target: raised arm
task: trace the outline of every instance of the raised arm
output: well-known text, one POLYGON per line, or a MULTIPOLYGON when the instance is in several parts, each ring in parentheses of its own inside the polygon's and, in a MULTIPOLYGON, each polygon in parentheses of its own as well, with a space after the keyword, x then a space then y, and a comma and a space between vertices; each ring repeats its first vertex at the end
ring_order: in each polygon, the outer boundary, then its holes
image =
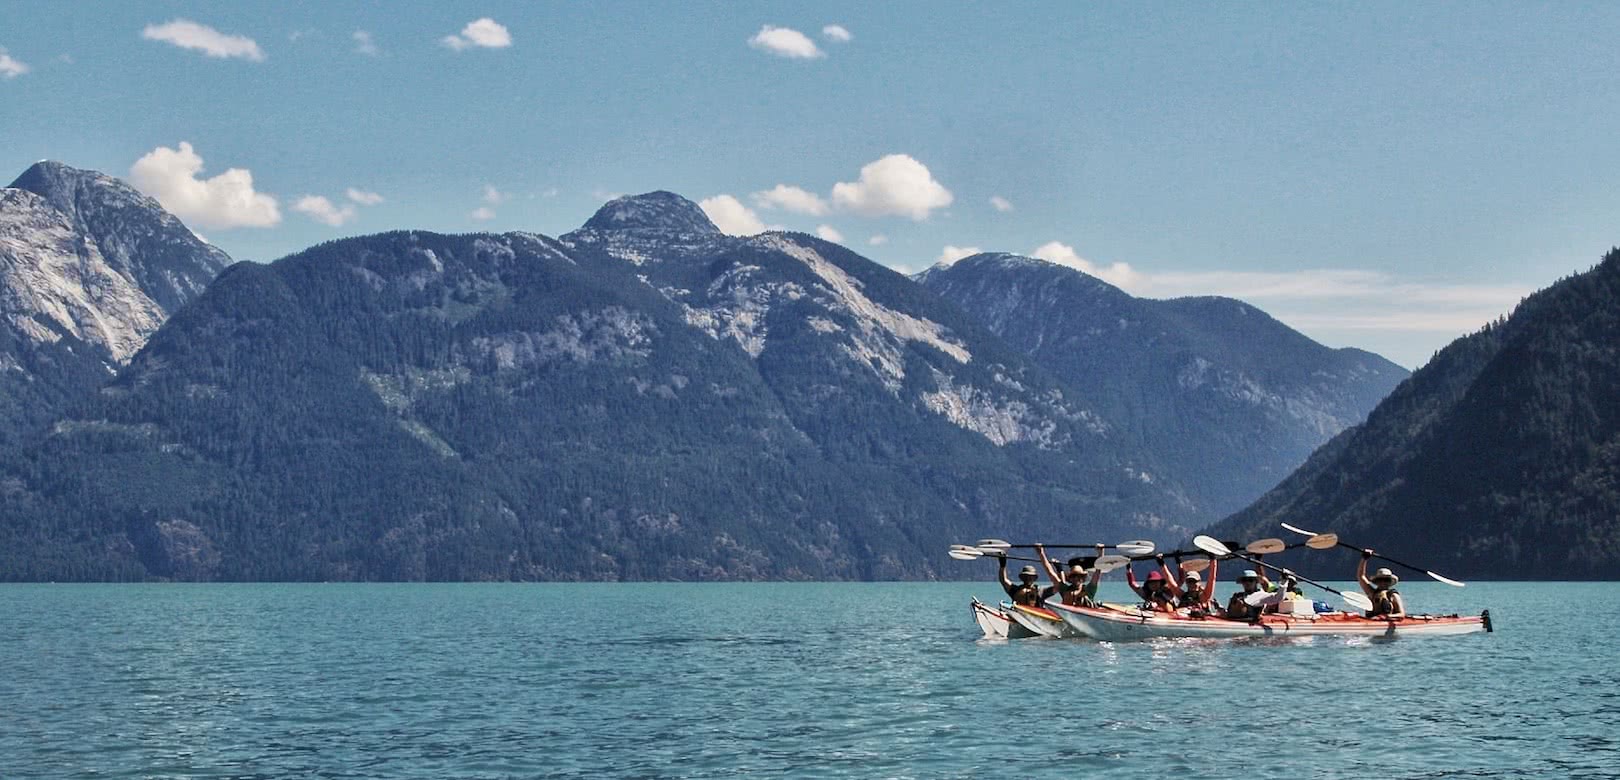
POLYGON ((1129 565, 1125 566, 1126 574, 1126 582, 1132 591, 1145 601, 1147 600, 1147 596, 1135 577, 1133 568, 1129 565))
POLYGON ((1371 598, 1376 591, 1376 588, 1367 576, 1367 569, 1369 562, 1373 555, 1373 550, 1369 549, 1362 549, 1362 556, 1357 569, 1356 578, 1358 583, 1365 594, 1371 598))
POLYGON ((1266 573, 1266 567, 1260 563, 1263 558, 1263 554, 1256 554, 1253 556, 1256 566, 1256 570, 1259 578, 1258 583, 1260 590, 1271 591, 1272 584, 1266 573))
POLYGON ((1179 570, 1179 554, 1177 558, 1177 571, 1173 572, 1165 561, 1163 554, 1157 554, 1156 559, 1162 574, 1166 578, 1167 588, 1172 596, 1179 601, 1184 596, 1184 591, 1181 587, 1182 574, 1179 570))
POLYGON ((1207 608, 1214 598, 1215 591, 1219 583, 1218 572, 1218 561, 1213 558, 1207 571, 1207 576, 1203 590, 1203 595, 1200 605, 1207 608))
POLYGON ((1066 583, 1066 579, 1056 568, 1048 557, 1043 545, 1037 543, 1034 549, 1048 575, 1049 581, 1055 585, 1066 583))
POLYGON ((1007 575, 1007 560, 1005 554, 998 554, 998 574, 1000 583, 1010 598, 1015 590, 1015 586, 1007 575))

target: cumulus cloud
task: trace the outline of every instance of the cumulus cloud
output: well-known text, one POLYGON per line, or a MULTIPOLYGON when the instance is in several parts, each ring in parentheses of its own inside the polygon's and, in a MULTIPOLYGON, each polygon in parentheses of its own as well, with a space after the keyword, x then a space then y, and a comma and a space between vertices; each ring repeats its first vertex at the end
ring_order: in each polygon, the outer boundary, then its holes
POLYGON ((1129 264, 1117 262, 1104 267, 1096 264, 1079 256, 1072 246, 1056 241, 1051 241, 1031 251, 1031 256, 1057 264, 1071 267, 1114 285, 1128 290, 1139 286, 1142 281, 1137 273, 1129 264))
POLYGON ((722 194, 700 200, 699 206, 716 226, 723 232, 730 235, 746 236, 763 232, 768 229, 755 213, 736 198, 728 194, 722 194))
POLYGON ((181 17, 160 25, 149 24, 142 31, 142 38, 168 43, 184 49, 200 51, 207 56, 217 58, 242 58, 254 61, 263 61, 266 55, 253 39, 239 35, 225 34, 211 27, 181 17))
POLYGON ((469 218, 475 221, 488 221, 496 218, 496 212, 491 208, 487 206, 480 206, 472 211, 469 215, 469 218))
POLYGON ((822 224, 817 227, 815 233, 818 237, 824 240, 836 243, 842 243, 845 237, 837 230, 830 225, 822 224))
POLYGON ((348 199, 353 202, 361 205, 370 206, 379 204, 385 201, 384 197, 375 192, 367 191, 352 187, 346 189, 345 194, 348 199))
POLYGON ((927 219, 932 210, 945 207, 953 202, 953 194, 933 178, 928 167, 906 154, 890 154, 862 167, 858 181, 836 183, 832 191, 832 202, 836 207, 867 216, 899 215, 919 221, 927 219))
POLYGON ((767 209, 778 208, 797 213, 813 216, 824 216, 829 210, 826 202, 816 194, 795 186, 779 184, 770 190, 753 193, 752 198, 756 206, 767 209))
POLYGON ((317 222, 333 227, 339 227, 352 220, 357 216, 357 208, 352 204, 336 205, 325 196, 304 195, 294 202, 292 209, 305 215, 317 222))
POLYGON ((487 16, 466 24, 459 34, 446 36, 440 40, 442 44, 454 50, 459 51, 474 47, 489 48, 505 48, 511 46, 512 40, 508 29, 487 16))
POLYGON ((10 56, 4 47, 0 47, 0 78, 12 79, 30 72, 31 68, 25 63, 10 56))
POLYGON ((138 189, 156 199, 166 209, 192 225, 206 228, 269 227, 281 222, 277 201, 273 196, 254 191, 252 173, 246 169, 232 168, 212 178, 199 180, 204 164, 189 142, 180 142, 178 149, 159 147, 136 161, 130 169, 130 181, 138 189))
POLYGON ((352 39, 355 43, 355 52, 363 55, 375 57, 380 55, 381 51, 375 42, 372 35, 368 31, 362 30, 357 30, 352 33, 352 39))
POLYGON ((759 32, 747 41, 750 47, 778 56, 795 59, 811 59, 826 56, 809 37, 794 29, 769 25, 764 25, 759 32))
POLYGON ((852 40, 852 34, 843 26, 835 24, 830 24, 822 28, 822 33, 825 38, 834 42, 843 43, 852 40))
POLYGON ((482 201, 486 204, 491 206, 498 205, 508 200, 508 195, 503 193, 491 184, 485 184, 482 190, 482 201))
POLYGON ((872 246, 880 246, 885 245, 889 242, 889 238, 885 235, 881 234, 876 234, 869 238, 867 243, 872 246))
POLYGON ((1014 206, 1009 200, 999 195, 994 195, 988 200, 996 211, 1005 213, 1013 210, 1014 206))
POLYGON ((945 245, 936 259, 936 264, 942 266, 949 266, 962 259, 982 252, 981 248, 972 246, 962 247, 951 245, 945 245))

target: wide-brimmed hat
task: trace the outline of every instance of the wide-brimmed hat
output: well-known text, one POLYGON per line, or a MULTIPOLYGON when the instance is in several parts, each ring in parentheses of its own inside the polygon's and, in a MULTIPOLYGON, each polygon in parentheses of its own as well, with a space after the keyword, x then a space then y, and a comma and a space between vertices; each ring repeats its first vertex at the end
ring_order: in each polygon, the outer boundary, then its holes
POLYGON ((1038 576, 1037 569, 1032 565, 1025 565, 1020 571, 1020 576, 1023 577, 1025 576, 1034 577, 1038 576))
POLYGON ((1389 568, 1379 568, 1370 579, 1374 582, 1382 580, 1388 580, 1391 585, 1395 584, 1399 582, 1399 577, 1392 572, 1389 568))
POLYGON ((1254 570, 1246 570, 1238 577, 1238 581, 1251 580, 1259 581, 1259 574, 1254 570))

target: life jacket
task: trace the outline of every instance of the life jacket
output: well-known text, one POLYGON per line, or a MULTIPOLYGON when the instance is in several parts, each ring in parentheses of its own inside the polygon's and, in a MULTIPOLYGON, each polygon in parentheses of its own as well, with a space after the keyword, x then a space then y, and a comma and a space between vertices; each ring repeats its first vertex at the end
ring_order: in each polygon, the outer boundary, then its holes
POLYGON ((1387 616, 1394 611, 1394 596, 1400 595, 1397 589, 1390 588, 1375 591, 1371 598, 1373 602, 1373 609, 1367 612, 1366 616, 1370 618, 1387 616))
POLYGON ((1043 599, 1041 598, 1042 588, 1036 583, 1023 584, 1019 583, 1009 593, 1015 604, 1027 606, 1042 606, 1043 599))
POLYGON ((1084 579, 1073 582, 1061 582, 1057 584, 1057 588, 1063 595, 1063 603, 1072 606, 1093 606, 1093 601, 1086 593, 1088 583, 1084 579))

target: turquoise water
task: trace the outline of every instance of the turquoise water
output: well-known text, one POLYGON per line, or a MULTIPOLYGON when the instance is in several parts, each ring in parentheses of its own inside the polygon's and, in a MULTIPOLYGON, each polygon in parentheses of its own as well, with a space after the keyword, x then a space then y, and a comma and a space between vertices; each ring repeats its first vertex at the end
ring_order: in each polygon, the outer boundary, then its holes
MULTIPOLYGON (((1465 589, 1403 582, 1410 603, 1426 611, 1493 611, 1497 634, 1382 642, 1359 639, 1184 641, 1110 645, 1073 641, 980 642, 965 602, 999 595, 992 584, 239 585, 0 585, 0 778, 138 777, 325 778, 875 777, 1144 777, 1257 778, 1620 777, 1620 584, 1474 584, 1465 589)), ((1103 596, 1122 600, 1123 585, 1109 584, 1103 596)))

